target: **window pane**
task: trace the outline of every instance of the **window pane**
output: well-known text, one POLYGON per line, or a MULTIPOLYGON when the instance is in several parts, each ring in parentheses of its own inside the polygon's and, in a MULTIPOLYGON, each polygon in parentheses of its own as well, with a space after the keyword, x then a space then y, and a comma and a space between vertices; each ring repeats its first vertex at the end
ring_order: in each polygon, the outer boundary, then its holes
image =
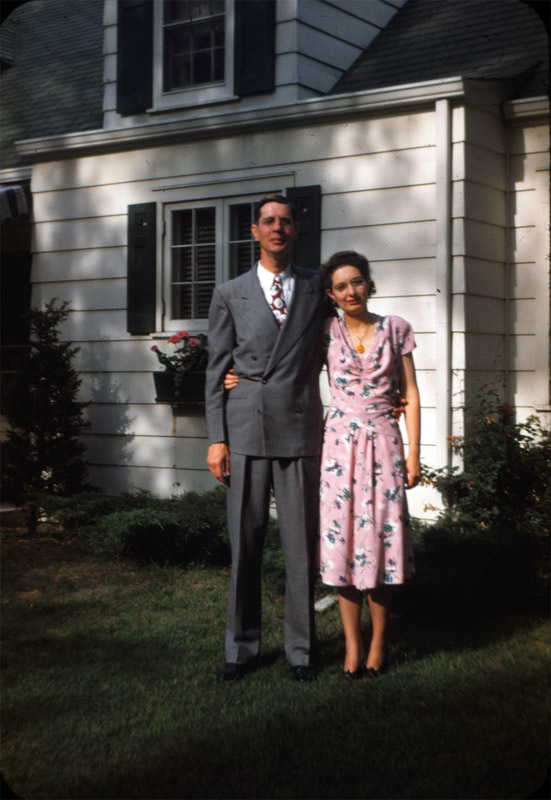
POLYGON ((192 244, 192 210, 187 211, 176 211, 172 213, 172 245, 192 244))
POLYGON ((176 285, 172 287, 172 300, 171 304, 172 310, 172 317, 175 319, 192 319, 192 302, 191 287, 188 285, 176 285))
POLYGON ((215 248, 213 244, 208 246, 202 246, 197 248, 196 275, 196 280, 201 281, 210 280, 208 281, 214 280, 215 274, 215 248))
POLYGON ((214 243, 215 239, 215 208, 207 208, 205 209, 198 209, 196 212, 196 220, 197 232, 196 241, 199 243, 214 243))
POLYGON ((230 277, 235 277, 249 270, 260 257, 260 245, 255 241, 251 231, 251 226, 254 216, 254 202, 249 202, 241 204, 230 205, 230 240, 229 245, 230 277))
POLYGON ((208 284, 201 284, 197 286, 196 311, 196 318, 207 318, 212 294, 215 284, 213 282, 208 284))
POLYGON ((252 221, 251 202, 246 204, 232 205, 230 209, 230 236, 231 240, 252 239, 251 227, 252 221))
POLYGON ((164 68, 163 85, 165 91, 224 80, 225 14, 224 0, 165 0, 164 11, 164 49, 163 54, 164 68))
POLYGON ((208 309, 215 282, 216 266, 215 261, 216 209, 212 207, 199 209, 181 210, 172 212, 171 271, 171 319, 195 319, 208 317, 208 309))
POLYGON ((192 249, 187 247, 185 248, 178 248, 173 250, 172 261, 172 279, 174 283, 192 280, 192 249))

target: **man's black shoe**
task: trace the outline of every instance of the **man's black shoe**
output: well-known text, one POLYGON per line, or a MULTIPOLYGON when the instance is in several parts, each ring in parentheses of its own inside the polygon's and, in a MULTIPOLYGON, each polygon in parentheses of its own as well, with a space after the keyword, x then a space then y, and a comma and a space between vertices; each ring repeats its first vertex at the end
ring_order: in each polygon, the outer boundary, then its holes
POLYGON ((300 665, 292 668, 293 679, 302 683, 306 682, 310 682, 316 680, 317 674, 316 670, 313 666, 307 665, 300 665))
POLYGON ((246 670, 246 666, 244 664, 228 662, 217 674, 216 677, 217 682, 227 682, 240 679, 244 674, 246 670))

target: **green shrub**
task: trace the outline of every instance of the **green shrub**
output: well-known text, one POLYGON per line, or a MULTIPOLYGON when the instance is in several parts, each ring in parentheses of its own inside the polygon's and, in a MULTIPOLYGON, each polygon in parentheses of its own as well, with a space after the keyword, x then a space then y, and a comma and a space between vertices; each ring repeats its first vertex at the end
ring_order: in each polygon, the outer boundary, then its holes
POLYGON ((447 506, 440 518, 470 529, 475 527, 483 530, 497 526, 502 529, 509 527, 517 529, 529 525, 532 530, 540 526, 548 531, 551 515, 551 434, 544 431, 538 418, 533 416, 524 423, 515 422, 513 408, 500 403, 495 391, 480 391, 473 404, 465 408, 466 432, 465 437, 453 437, 451 441, 452 450, 463 458, 463 471, 456 467, 424 470, 425 478, 439 490, 447 501, 447 506))
POLYGON ((513 408, 500 404, 495 393, 482 391, 471 406, 466 409, 466 435, 452 439, 452 450, 463 457, 463 471, 455 467, 423 471, 426 477, 444 496, 447 505, 433 524, 416 523, 415 542, 417 573, 414 598, 408 589, 405 593, 410 600, 435 604, 443 614, 455 608, 460 612, 502 608, 521 608, 545 601, 549 588, 549 523, 551 519, 551 437, 535 416, 522 423, 515 422, 513 408))
POLYGON ((83 416, 83 410, 87 404, 77 400, 81 380, 73 366, 72 361, 79 348, 72 347, 72 343, 61 341, 60 327, 70 314, 67 302, 58 304, 55 297, 43 309, 33 308, 28 313, 30 328, 29 348, 18 367, 17 373, 10 385, 3 411, 9 423, 6 441, 2 443, 2 479, 5 496, 17 502, 29 503, 29 495, 38 491, 67 495, 89 487, 86 482, 85 447, 79 436, 89 427, 83 416))
POLYGON ((152 561, 157 563, 227 565, 231 559, 226 520, 225 490, 220 487, 204 493, 190 492, 172 498, 160 498, 146 491, 130 492, 110 496, 95 492, 83 493, 68 497, 60 497, 44 494, 37 496, 37 502, 48 522, 61 526, 61 536, 68 538, 79 538, 94 554, 109 557, 127 556, 140 561, 152 561))

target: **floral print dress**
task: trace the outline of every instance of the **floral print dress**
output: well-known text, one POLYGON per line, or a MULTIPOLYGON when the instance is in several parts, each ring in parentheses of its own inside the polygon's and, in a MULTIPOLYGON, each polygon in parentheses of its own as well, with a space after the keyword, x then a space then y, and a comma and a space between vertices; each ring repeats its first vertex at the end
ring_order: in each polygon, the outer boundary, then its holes
POLYGON ((413 575, 414 569, 411 535, 405 490, 403 444, 398 424, 391 414, 398 393, 401 356, 412 351, 416 344, 410 324, 396 316, 377 317, 374 337, 370 351, 360 354, 354 349, 342 318, 333 318, 324 323, 331 394, 331 404, 326 420, 321 467, 320 574, 324 584, 336 586, 353 585, 360 590, 374 588, 380 584, 400 584, 413 575))

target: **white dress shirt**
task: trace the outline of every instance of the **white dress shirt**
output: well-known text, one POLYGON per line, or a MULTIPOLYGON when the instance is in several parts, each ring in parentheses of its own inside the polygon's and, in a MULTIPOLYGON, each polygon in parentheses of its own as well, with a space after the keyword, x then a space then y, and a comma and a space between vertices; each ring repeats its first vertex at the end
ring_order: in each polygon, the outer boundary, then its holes
MULTIPOLYGON (((293 294, 295 279, 292 271, 291 264, 278 276, 282 279, 283 295, 288 313, 290 307, 293 294)), ((269 305, 271 306, 272 300, 271 289, 275 273, 268 271, 259 261, 257 265, 257 274, 264 294, 269 305)))

